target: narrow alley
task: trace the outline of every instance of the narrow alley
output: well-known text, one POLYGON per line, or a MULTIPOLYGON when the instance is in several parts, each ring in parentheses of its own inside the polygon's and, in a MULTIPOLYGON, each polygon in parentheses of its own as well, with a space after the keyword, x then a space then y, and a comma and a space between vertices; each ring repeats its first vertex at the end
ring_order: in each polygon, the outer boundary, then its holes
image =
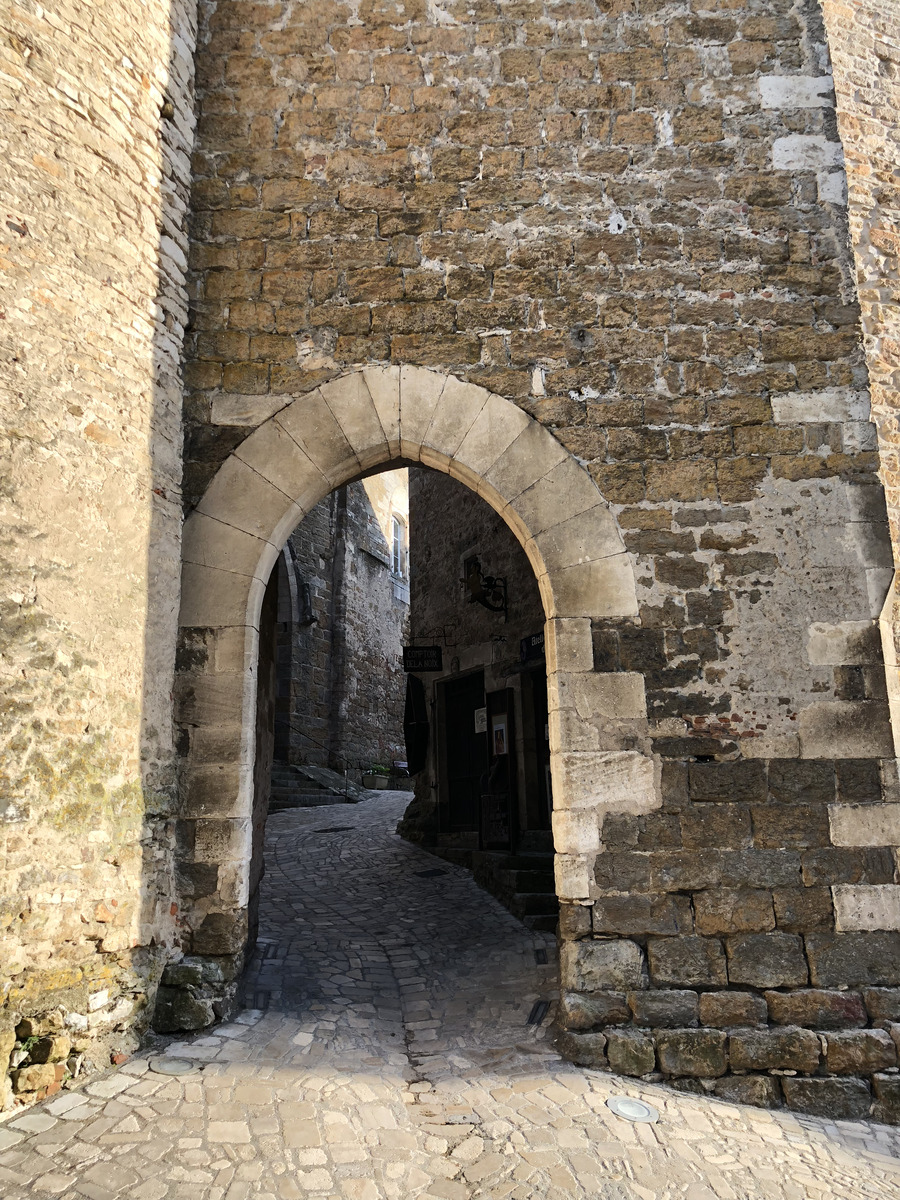
POLYGON ((139 1059, 29 1111, 0 1128, 0 1193, 4 1200, 48 1196, 94 1200, 244 1200, 377 1200, 384 1198, 527 1200, 876 1200, 900 1196, 900 1130, 741 1107, 572 1066, 555 1054, 549 1041, 555 980, 553 936, 528 930, 473 883, 469 874, 401 840, 394 831, 409 794, 379 791, 363 803, 278 812, 269 818, 258 949, 245 982, 245 1009, 232 1022, 139 1059), (613 1114, 606 1101, 613 1096, 640 1098, 660 1112, 657 1124, 634 1124, 613 1114))

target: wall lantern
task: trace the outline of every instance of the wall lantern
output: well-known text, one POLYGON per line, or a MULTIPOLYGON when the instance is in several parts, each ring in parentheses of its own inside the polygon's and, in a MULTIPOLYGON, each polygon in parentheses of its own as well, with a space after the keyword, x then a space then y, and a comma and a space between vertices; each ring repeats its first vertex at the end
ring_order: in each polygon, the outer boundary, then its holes
POLYGON ((478 603, 490 611, 503 613, 504 621, 508 620, 507 584, 506 578, 484 575, 479 558, 473 555, 464 560, 464 577, 461 581, 466 591, 469 603, 478 603))

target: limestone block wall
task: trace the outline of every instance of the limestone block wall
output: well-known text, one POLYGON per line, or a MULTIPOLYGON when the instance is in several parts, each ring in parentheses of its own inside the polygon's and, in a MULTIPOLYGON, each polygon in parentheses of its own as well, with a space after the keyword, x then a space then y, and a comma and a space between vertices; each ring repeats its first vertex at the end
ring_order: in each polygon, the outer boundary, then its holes
MULTIPOLYGON (((219 465, 259 425, 317 386, 367 363, 421 364, 503 395, 552 431, 555 443, 585 464, 614 513, 635 569, 636 613, 606 603, 603 567, 580 563, 577 588, 555 593, 551 704, 556 839, 565 993, 600 1005, 571 1020, 569 1051, 605 1061, 610 997, 690 992, 708 1032, 694 1026, 692 999, 672 1017, 688 1045, 719 1047, 702 1067, 652 1041, 653 1068, 673 1078, 712 1080, 732 1071, 735 1093, 810 1107, 839 1105, 890 1112, 891 1049, 880 1035, 854 1035, 851 1059, 828 1058, 825 1009, 808 1014, 820 1053, 782 1066, 777 996, 900 987, 896 869, 898 790, 878 622, 893 570, 850 244, 844 170, 821 10, 774 0, 703 6, 670 1, 639 12, 588 3, 563 8, 499 3, 471 11, 412 0, 356 6, 325 1, 308 5, 202 5, 198 143, 195 158, 186 492, 198 498, 219 465), (750 1063, 728 1041, 756 1009, 719 1009, 702 997, 719 993, 765 999, 764 1050, 750 1063), (780 1070, 798 1070, 802 1080, 778 1091, 780 1070)), ((587 518, 551 536, 555 566, 574 571, 587 518)), ((454 462, 447 435, 468 411, 453 388, 440 401, 443 464, 454 462)), ((664 1024, 649 1007, 628 1007, 629 1035, 664 1024)), ((867 1006, 863 1029, 893 1019, 867 1006)))
POLYGON ((48 6, 22 0, 0 12, 0 524, 0 1110, 49 1094, 70 1074, 109 1066, 111 1056, 134 1048, 162 963, 177 937, 171 816, 175 788, 171 699, 179 582, 181 411, 179 360, 186 310, 184 285, 195 18, 190 0, 69 0, 48 6))

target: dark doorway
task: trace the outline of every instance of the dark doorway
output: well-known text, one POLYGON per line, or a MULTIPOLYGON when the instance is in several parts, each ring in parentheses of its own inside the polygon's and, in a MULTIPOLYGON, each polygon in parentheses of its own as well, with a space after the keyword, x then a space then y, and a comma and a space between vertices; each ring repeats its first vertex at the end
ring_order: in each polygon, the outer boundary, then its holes
POLYGON ((451 833, 478 832, 480 820, 480 799, 488 758, 488 735, 483 671, 479 671, 444 683, 439 688, 439 701, 442 711, 443 744, 442 748, 443 801, 439 807, 439 828, 451 833))

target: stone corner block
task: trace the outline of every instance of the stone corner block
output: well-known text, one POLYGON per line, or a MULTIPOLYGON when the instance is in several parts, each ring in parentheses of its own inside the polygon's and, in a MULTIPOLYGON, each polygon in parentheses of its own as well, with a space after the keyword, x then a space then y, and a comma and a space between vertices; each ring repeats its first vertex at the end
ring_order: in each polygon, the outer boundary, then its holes
POLYGON ((799 712, 798 725, 802 759, 864 758, 889 758, 894 756, 894 744, 887 701, 878 700, 820 701, 808 705, 799 712))

